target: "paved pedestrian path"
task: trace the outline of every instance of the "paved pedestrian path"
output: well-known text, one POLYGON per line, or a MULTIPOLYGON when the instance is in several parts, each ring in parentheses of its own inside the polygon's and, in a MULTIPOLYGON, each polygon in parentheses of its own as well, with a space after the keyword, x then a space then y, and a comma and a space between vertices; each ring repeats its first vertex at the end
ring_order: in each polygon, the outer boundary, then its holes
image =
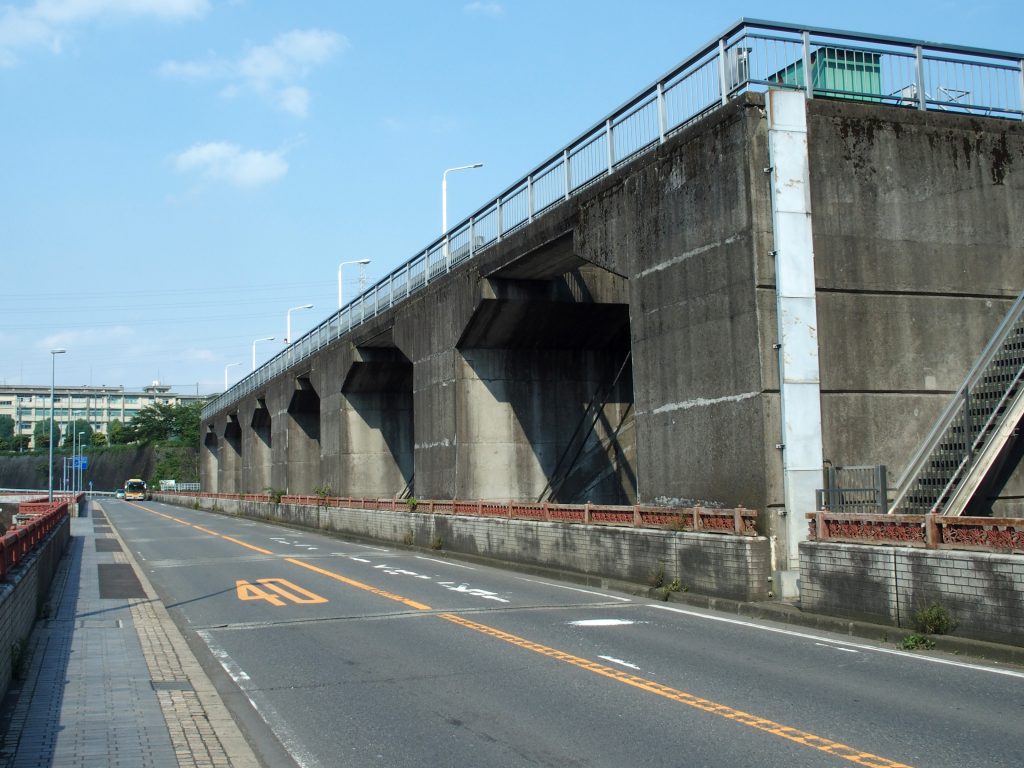
POLYGON ((42 621, 38 621, 27 645, 28 665, 22 680, 15 680, 1 715, 0 768, 93 768, 97 766, 155 768, 225 766, 255 768, 259 763, 207 677, 143 574, 107 522, 100 503, 93 502, 91 516, 71 518, 71 545, 56 575, 42 621))

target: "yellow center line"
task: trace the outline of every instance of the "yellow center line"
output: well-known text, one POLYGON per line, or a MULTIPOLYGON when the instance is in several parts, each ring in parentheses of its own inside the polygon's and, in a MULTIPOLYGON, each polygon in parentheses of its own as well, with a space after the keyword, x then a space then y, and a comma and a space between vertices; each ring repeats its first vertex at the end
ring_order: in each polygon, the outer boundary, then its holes
MULTIPOLYGON (((832 755, 869 768, 911 768, 911 766, 869 753, 844 744, 681 691, 659 683, 558 650, 451 613, 442 613, 438 617, 457 625, 638 689, 694 708, 832 755)), ((353 587, 421 611, 433 610, 430 606, 293 558, 284 557, 285 561, 353 587)), ((145 510, 263 554, 274 555, 270 551, 139 505, 133 505, 145 510)))
POLYGON ((361 590, 369 592, 380 597, 395 601, 417 610, 426 611, 433 610, 430 606, 349 578, 328 570, 317 567, 306 562, 285 557, 286 562, 290 563, 336 580, 361 590))
POLYGON ((545 656, 645 691, 701 710, 821 751, 826 752, 858 764, 878 768, 911 768, 902 763, 895 762, 813 734, 806 732, 672 688, 656 682, 558 650, 465 618, 451 613, 439 614, 439 618, 545 656))

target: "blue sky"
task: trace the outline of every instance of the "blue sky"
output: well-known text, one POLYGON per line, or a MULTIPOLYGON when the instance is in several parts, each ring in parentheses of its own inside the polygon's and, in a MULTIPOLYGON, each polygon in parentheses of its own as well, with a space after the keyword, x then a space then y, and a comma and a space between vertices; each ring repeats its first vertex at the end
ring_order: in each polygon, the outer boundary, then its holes
MULTIPOLYGON (((386 2, 227 0, 44 0, 0 2, 0 259, 4 275, 0 314, 0 383, 49 384, 51 347, 68 348, 57 361, 57 385, 101 384, 140 387, 158 378, 182 391, 208 393, 223 389, 225 365, 232 383, 249 371, 253 339, 277 336, 257 346, 258 364, 281 349, 287 308, 311 302, 315 309, 292 313, 294 339, 337 309, 337 264, 366 257, 369 284, 427 246, 441 231, 441 173, 448 167, 482 161, 485 167, 449 176, 449 224, 458 222, 742 16, 1014 51, 1024 50, 1024 2, 873 2, 707 3, 655 0, 478 0, 386 2)), ((347 298, 358 291, 356 267, 345 267, 347 298)))

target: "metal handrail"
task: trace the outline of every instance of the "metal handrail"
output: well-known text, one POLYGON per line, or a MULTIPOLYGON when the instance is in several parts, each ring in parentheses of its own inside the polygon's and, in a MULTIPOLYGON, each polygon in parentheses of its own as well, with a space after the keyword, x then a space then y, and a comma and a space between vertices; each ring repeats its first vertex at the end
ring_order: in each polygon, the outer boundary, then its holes
MULTIPOLYGON (((627 162, 665 142, 666 138, 744 91, 781 87, 804 90, 811 99, 818 88, 815 83, 782 81, 781 72, 800 63, 804 73, 813 72, 812 59, 820 48, 864 52, 850 44, 861 43, 876 46, 870 54, 893 59, 890 81, 914 84, 917 109, 948 109, 975 114, 1024 118, 1024 54, 743 18, 642 91, 618 107, 458 224, 254 371, 202 408, 204 421, 287 370, 470 259, 601 178, 612 175, 627 162), (989 102, 965 104, 954 99, 942 100, 926 94, 930 70, 942 66, 958 84, 966 79, 974 83, 982 72, 999 87, 999 94, 989 95, 989 83, 983 82, 989 102)), ((820 89, 831 96, 863 98, 884 103, 905 104, 909 99, 892 91, 869 92, 843 88, 820 89)))
MULTIPOLYGON (((889 511, 893 512, 899 508, 928 461, 945 435, 960 413, 965 400, 987 372, 994 359, 1003 346, 1012 331, 1024 314, 1024 291, 1016 299, 999 326, 968 373, 964 382, 950 400, 928 435, 919 446, 896 484, 897 490, 889 511)), ((963 462, 957 470, 959 474, 963 469, 963 462)), ((968 434, 966 441, 974 443, 968 434)))

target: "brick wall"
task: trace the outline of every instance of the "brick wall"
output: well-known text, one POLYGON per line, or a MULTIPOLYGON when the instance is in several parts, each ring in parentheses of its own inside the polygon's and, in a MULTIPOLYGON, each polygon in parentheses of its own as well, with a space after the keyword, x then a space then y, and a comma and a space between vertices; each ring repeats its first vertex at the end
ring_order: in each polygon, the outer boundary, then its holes
POLYGON ((70 539, 70 523, 67 518, 34 553, 23 561, 0 586, 0 697, 6 692, 11 682, 16 648, 29 636, 41 605, 46 599, 53 576, 70 539))
MULTIPOLYGON (((619 580, 644 585, 660 575, 666 585, 678 578, 681 587, 698 594, 748 601, 768 599, 771 573, 770 542, 765 538, 500 519, 371 510, 359 510, 201 498, 201 508, 234 514, 387 542, 430 547, 440 544, 442 550, 523 565, 569 571, 592 577, 619 580)), ((157 495, 153 497, 169 503, 191 505, 194 499, 157 495)))
POLYGON ((914 628, 914 612, 936 603, 945 608, 959 624, 955 635, 1024 646, 1024 556, 994 554, 983 552, 871 546, 841 543, 805 542, 800 545, 800 597, 802 610, 914 628))

